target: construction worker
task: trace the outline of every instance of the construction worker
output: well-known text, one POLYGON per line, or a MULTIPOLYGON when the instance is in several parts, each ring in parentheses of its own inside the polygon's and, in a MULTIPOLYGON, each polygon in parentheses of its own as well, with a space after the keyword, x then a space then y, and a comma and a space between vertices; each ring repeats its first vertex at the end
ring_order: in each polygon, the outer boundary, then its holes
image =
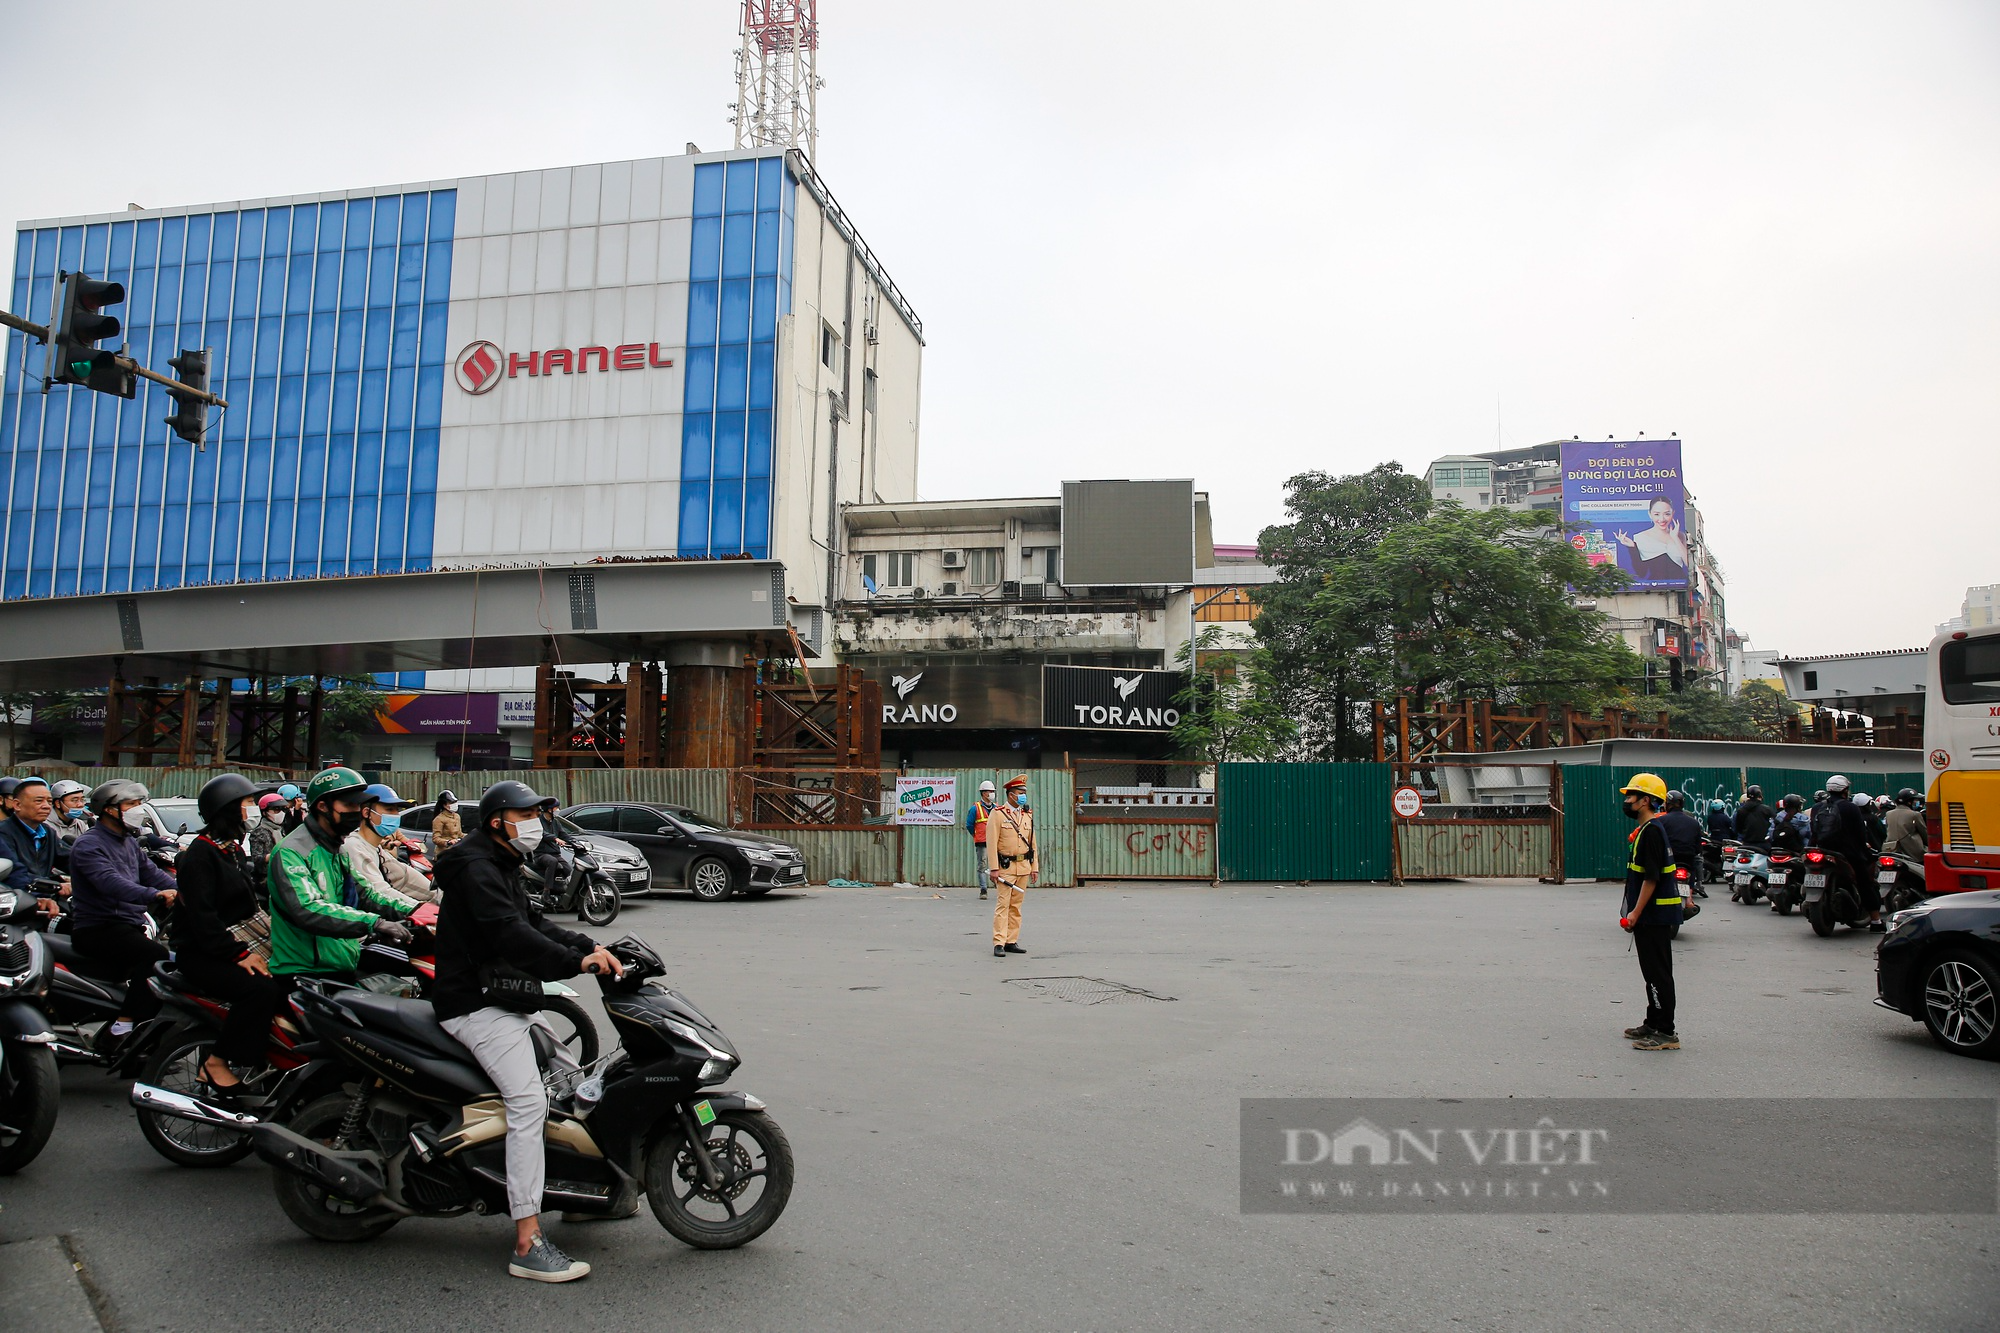
POLYGON ((987 844, 988 838, 987 828, 989 819, 996 804, 995 787, 991 779, 981 783, 977 800, 968 813, 966 827, 973 840, 975 848, 975 876, 980 890, 979 897, 984 900, 988 894, 987 844))
POLYGON ((1006 803, 993 809, 987 823, 987 866, 995 894, 994 957, 1027 953, 1018 943, 1024 890, 1038 872, 1032 813, 1027 806, 1025 775, 1018 775, 1005 783, 1006 803))
POLYGON ((1657 774, 1639 773, 1620 789, 1626 816, 1638 824, 1627 840, 1630 847, 1620 926, 1632 935, 1649 999, 1644 1022, 1623 1032, 1637 1051, 1680 1050, 1675 1024, 1675 995, 1670 942, 1682 916, 1682 900, 1675 875, 1677 866, 1665 832, 1655 818, 1666 806, 1667 786, 1657 774))

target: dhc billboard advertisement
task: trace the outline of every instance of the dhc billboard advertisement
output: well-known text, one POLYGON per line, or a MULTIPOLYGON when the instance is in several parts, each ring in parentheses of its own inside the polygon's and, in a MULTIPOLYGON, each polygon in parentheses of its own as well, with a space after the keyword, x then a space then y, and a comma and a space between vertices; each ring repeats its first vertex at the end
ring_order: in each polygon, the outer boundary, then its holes
POLYGON ((1604 442, 1566 441, 1561 446, 1563 516, 1571 541, 1592 564, 1616 563, 1639 589, 1685 589, 1688 585, 1688 552, 1685 517, 1686 501, 1679 440, 1604 442))

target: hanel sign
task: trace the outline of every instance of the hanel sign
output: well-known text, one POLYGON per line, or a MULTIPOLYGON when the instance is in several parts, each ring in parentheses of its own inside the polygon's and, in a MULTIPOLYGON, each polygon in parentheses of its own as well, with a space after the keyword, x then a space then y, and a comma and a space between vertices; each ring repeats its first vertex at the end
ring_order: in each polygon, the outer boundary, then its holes
POLYGON ((514 378, 524 372, 531 377, 559 374, 587 373, 594 368, 599 371, 627 371, 652 368, 672 368, 674 360, 661 356, 659 343, 563 348, 519 354, 506 352, 489 340, 477 340, 464 346, 454 363, 454 377, 462 391, 481 395, 494 389, 503 378, 514 378))

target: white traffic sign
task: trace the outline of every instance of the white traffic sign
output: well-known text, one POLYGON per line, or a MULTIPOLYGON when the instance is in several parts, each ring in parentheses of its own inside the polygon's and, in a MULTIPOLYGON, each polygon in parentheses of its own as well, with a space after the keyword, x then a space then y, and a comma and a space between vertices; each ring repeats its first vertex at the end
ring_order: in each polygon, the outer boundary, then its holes
POLYGON ((1412 786, 1404 785, 1396 788, 1392 796, 1392 806, 1396 815, 1405 818, 1412 818, 1421 815, 1422 799, 1420 791, 1412 786))

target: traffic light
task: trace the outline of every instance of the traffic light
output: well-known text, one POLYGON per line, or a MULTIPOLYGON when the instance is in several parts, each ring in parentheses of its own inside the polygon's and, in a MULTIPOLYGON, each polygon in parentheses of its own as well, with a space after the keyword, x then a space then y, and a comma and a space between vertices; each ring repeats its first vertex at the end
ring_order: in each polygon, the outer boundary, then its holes
POLYGON ((1670 690, 1674 692, 1682 692, 1685 686, 1685 673, 1682 661, 1679 656, 1669 658, 1670 690))
MULTIPOLYGON (((204 449, 208 403, 202 398, 172 387, 166 390, 175 401, 176 413, 164 420, 177 437, 204 449)), ((175 370, 177 382, 188 390, 205 395, 208 388, 210 353, 209 349, 182 349, 179 355, 167 362, 175 370)))
POLYGON ((127 298, 121 283, 93 279, 84 274, 63 272, 55 299, 55 317, 51 320, 47 378, 50 383, 78 385, 128 399, 136 396, 137 375, 118 365, 118 353, 96 347, 95 343, 118 336, 122 327, 117 317, 102 312, 108 307, 120 304, 127 298))

